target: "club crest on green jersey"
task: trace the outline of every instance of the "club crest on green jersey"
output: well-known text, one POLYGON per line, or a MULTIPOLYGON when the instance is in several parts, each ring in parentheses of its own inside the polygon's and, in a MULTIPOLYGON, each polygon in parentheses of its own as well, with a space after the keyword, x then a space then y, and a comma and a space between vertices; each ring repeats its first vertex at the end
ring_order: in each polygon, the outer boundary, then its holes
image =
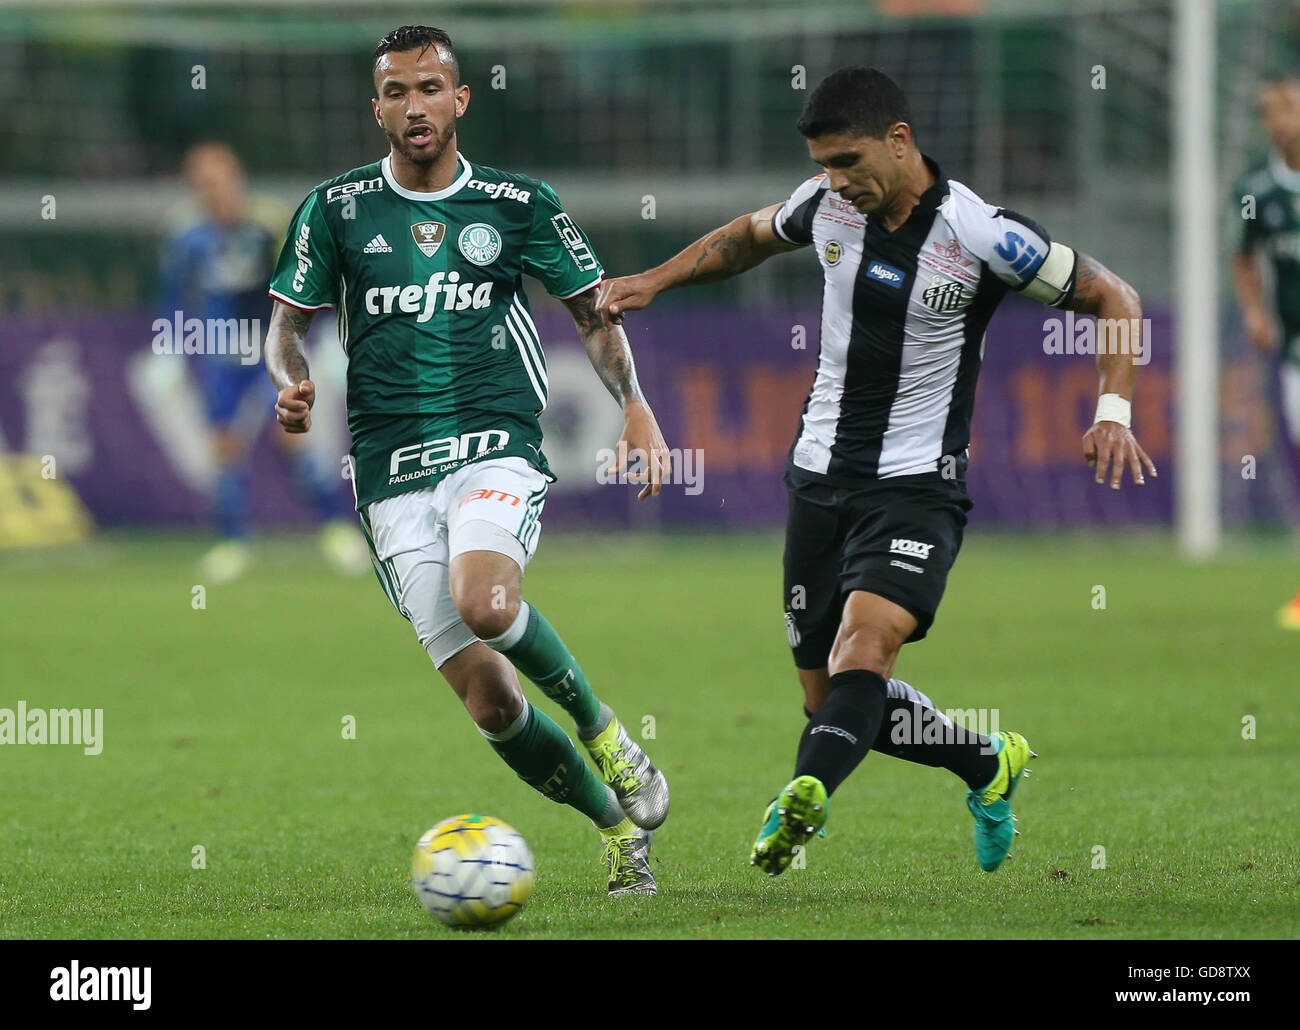
POLYGON ((445 237, 446 223, 429 220, 422 220, 411 225, 410 229, 417 248, 427 257, 434 256, 442 244, 445 237))
POLYGON ((501 237, 494 227, 486 223, 478 222, 466 226, 458 236, 458 247, 465 258, 475 264, 482 266, 488 265, 498 257, 502 248, 501 237))

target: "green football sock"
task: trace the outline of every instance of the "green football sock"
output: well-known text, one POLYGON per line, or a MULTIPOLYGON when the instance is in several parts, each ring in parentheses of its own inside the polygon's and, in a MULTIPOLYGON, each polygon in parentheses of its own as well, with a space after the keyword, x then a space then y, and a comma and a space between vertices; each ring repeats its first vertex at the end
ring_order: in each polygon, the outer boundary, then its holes
POLYGON ((480 729, 493 748, 522 780, 550 799, 571 806, 590 818, 601 828, 619 823, 624 817, 624 813, 613 793, 591 770, 562 729, 545 714, 526 702, 524 710, 511 726, 501 733, 489 733, 480 729))
POLYGON ((580 732, 592 728, 601 718, 601 706, 581 668, 557 633, 537 609, 521 601, 520 612, 509 629, 499 637, 483 642, 507 657, 526 677, 539 686, 548 697, 560 705, 571 715, 580 732))

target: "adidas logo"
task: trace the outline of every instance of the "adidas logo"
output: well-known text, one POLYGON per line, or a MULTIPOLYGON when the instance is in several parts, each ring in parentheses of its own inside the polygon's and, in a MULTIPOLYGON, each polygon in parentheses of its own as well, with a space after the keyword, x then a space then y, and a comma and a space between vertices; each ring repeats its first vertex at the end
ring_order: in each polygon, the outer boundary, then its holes
POLYGON ((363 252, 368 254, 375 253, 392 253, 393 249, 384 238, 382 234, 377 234, 365 247, 363 252))

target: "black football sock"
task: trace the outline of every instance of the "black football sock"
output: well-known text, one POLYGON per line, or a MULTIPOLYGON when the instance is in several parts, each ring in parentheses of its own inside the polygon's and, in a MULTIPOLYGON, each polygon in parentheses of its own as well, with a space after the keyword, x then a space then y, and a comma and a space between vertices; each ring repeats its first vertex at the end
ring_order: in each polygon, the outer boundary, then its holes
MULTIPOLYGON (((915 700, 887 696, 881 728, 871 749, 904 760, 953 772, 973 790, 979 790, 988 785, 997 774, 998 760, 990 738, 973 731, 965 731, 936 709, 927 696, 909 687, 915 700), (936 732, 935 726, 943 727, 943 732, 936 732)), ((811 719, 813 715, 805 705, 802 710, 806 718, 811 719)))
POLYGON ((909 697, 889 697, 886 702, 884 717, 872 749, 910 762, 949 770, 963 780, 971 790, 978 790, 987 786, 997 774, 999 765, 994 745, 987 736, 954 723, 947 715, 936 709, 928 697, 905 684, 909 697))
POLYGON ((865 757, 879 734, 883 719, 886 696, 886 682, 878 674, 865 670, 852 670, 831 675, 829 698, 810 719, 801 737, 796 759, 795 776, 810 775, 820 780, 831 795, 865 757))

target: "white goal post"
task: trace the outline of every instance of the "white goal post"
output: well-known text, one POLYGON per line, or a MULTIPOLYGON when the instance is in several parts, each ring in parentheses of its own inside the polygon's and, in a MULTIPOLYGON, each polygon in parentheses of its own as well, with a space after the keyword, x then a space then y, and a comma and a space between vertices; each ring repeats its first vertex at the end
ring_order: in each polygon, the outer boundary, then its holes
POLYGON ((1218 332, 1219 326, 1217 228, 1221 203, 1218 187, 1214 139, 1217 30, 1215 0, 1181 0, 1174 4, 1175 22, 1173 61, 1173 204, 1176 423, 1175 427, 1175 518, 1180 549, 1189 557, 1209 557, 1218 551, 1221 538, 1219 474, 1218 332))

